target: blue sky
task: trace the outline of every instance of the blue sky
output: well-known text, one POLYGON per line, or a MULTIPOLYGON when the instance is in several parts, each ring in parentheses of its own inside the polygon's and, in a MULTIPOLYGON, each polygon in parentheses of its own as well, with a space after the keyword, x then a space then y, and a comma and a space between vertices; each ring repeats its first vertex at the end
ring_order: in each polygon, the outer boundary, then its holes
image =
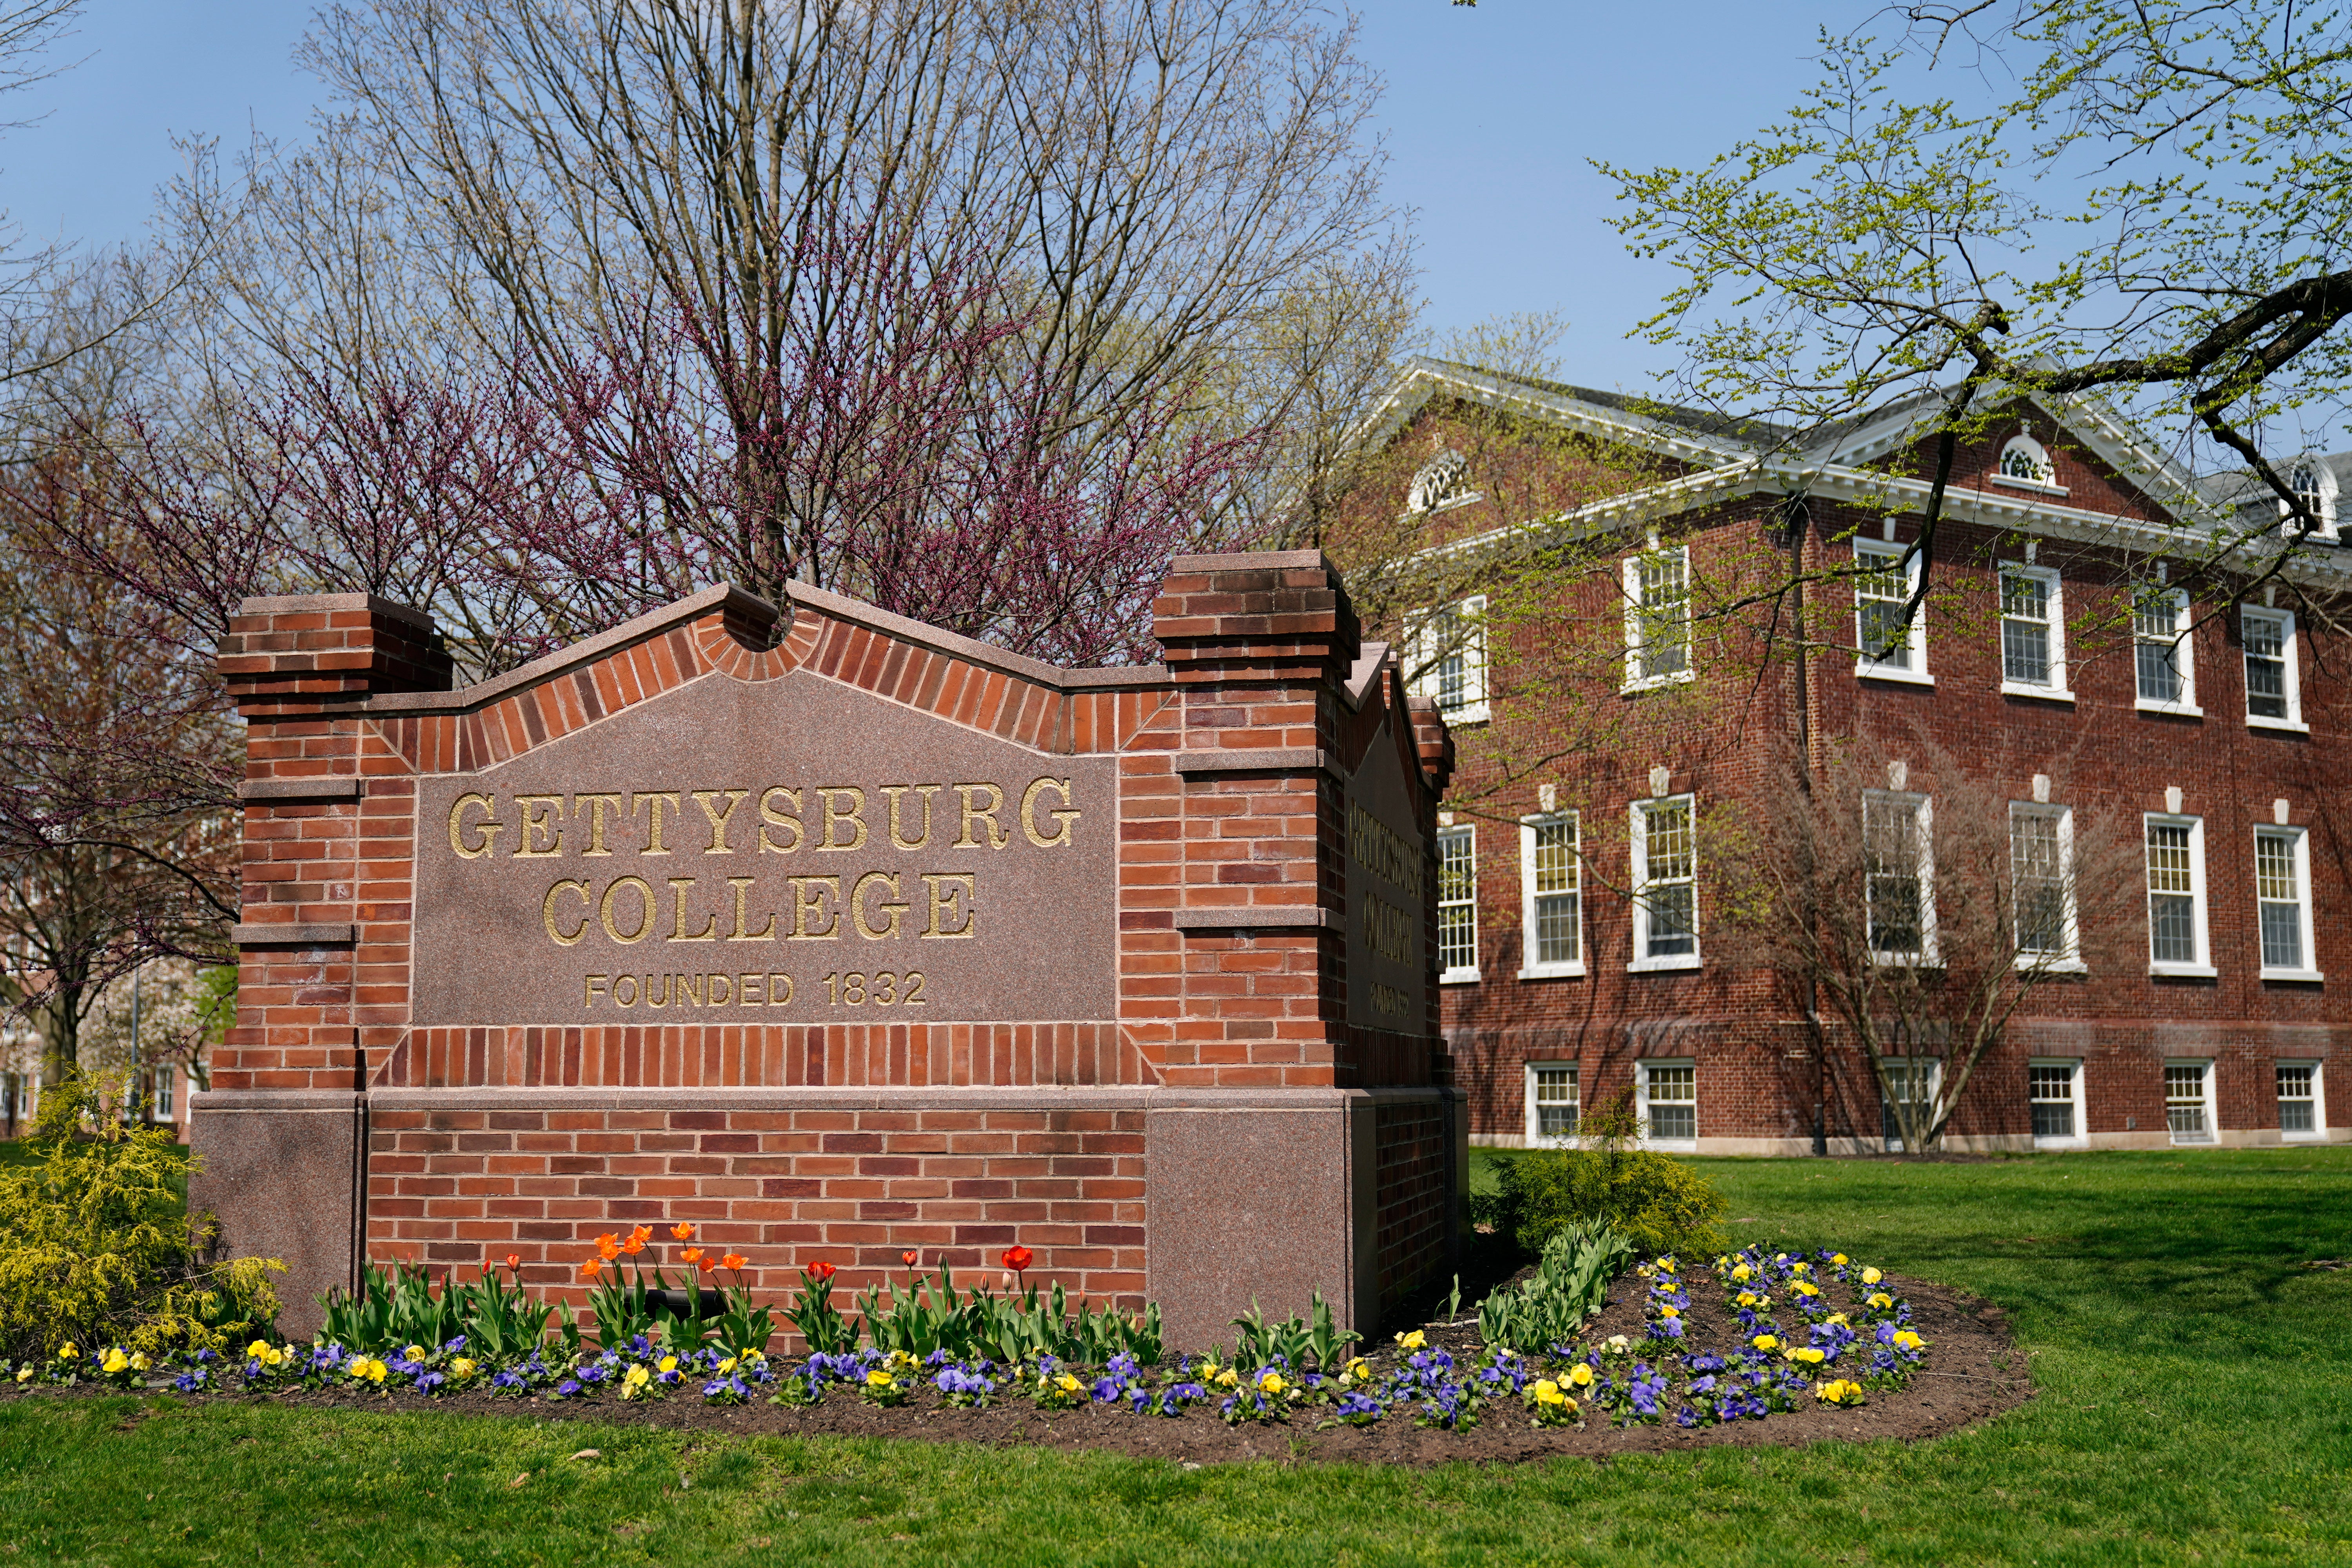
MULTIPOLYGON (((1442 330, 1508 310, 1556 310, 1571 323, 1563 355, 1571 378, 1600 386, 1642 386, 1668 366, 1658 352, 1623 338, 1667 285, 1663 269, 1631 259, 1605 221, 1613 202, 1587 159, 1637 164, 1695 162, 1783 110, 1812 78, 1807 62, 1819 25, 1852 26, 1870 12, 1869 3, 1596 5, 1569 0, 1489 0, 1472 9, 1440 0, 1373 0, 1362 5, 1364 55, 1390 81, 1383 111, 1392 157, 1391 198, 1419 210, 1430 324, 1442 330)), ((302 136, 316 91, 289 58, 311 9, 310 0, 95 0, 60 55, 84 63, 18 99, 11 117, 47 116, 0 141, 0 203, 28 240, 50 237, 100 244, 135 237, 151 209, 153 190, 177 169, 172 136, 198 132, 240 144, 251 130, 289 140, 302 136)))

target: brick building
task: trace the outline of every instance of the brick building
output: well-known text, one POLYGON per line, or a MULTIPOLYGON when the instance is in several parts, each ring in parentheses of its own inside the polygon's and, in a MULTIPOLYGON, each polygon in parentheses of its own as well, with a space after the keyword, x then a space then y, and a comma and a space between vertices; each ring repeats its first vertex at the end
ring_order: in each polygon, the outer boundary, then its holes
MULTIPOLYGON (((2344 813, 2347 650, 2326 625, 2352 571, 2334 531, 2336 463, 2314 456, 2291 468, 2330 524, 2314 538, 2287 539, 2241 481, 2189 476, 2130 424, 2089 403, 2010 403, 1986 437, 1959 449, 1932 552, 1915 551, 1932 470, 1916 402, 1833 430, 1799 433, 1421 359, 1408 365, 1366 426, 1369 465, 1336 537, 1417 520, 1426 558, 1508 557, 1496 577, 1439 605, 1412 639, 1410 680, 1445 711, 1461 752, 1439 832, 1443 1023, 1477 1142, 1516 1146, 1572 1133, 1581 1112, 1626 1088, 1650 1141, 1706 1154, 1877 1151, 1894 1136, 1883 1079, 1836 1026, 1811 1021, 1792 975, 1728 955, 1714 824, 1769 797, 1776 769, 1841 752, 1886 770, 1868 809, 1898 812, 1932 845, 1936 798, 1966 787, 2006 814, 2019 898, 2094 825, 2130 849, 2128 900, 2082 933, 2071 889, 2052 895, 2039 979, 1958 1098, 1945 1147, 2017 1150, 2352 1140, 2352 1090, 2340 1082, 2351 968, 2344 813), (2221 527, 2253 519, 2258 548, 2219 549, 2221 527), (2118 958, 2081 963, 2090 935, 2118 958)), ((1889 1069, 1928 1092, 1949 1065, 1932 1038, 1889 1069)))

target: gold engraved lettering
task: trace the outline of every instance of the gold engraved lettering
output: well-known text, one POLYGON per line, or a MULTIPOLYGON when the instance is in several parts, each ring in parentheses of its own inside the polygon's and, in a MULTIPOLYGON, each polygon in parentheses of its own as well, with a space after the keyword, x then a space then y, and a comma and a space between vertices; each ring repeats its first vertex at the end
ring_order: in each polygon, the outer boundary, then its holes
POLYGON ((627 944, 642 940, 650 928, 654 900, 650 885, 642 879, 633 876, 625 876, 616 879, 607 887, 600 905, 600 918, 603 928, 609 938, 617 943, 627 944), (624 936, 614 919, 615 896, 625 887, 634 887, 641 899, 640 918, 634 930, 624 936))
POLYGON ((888 827, 893 847, 903 851, 919 850, 927 847, 931 829, 932 796, 941 786, 936 784, 914 786, 901 784, 882 786, 882 792, 888 799, 888 827), (911 841, 902 835, 900 813, 901 798, 910 788, 922 796, 921 836, 911 841))
POLYGON ((691 795, 709 820, 711 826, 711 844, 703 851, 707 854, 730 854, 733 852, 727 841, 727 824, 733 811, 750 793, 748 789, 695 790, 691 795), (712 801, 722 795, 727 803, 724 811, 714 809, 712 801))
POLYGON ((683 924, 687 917, 687 893, 697 885, 697 879, 690 877, 674 877, 667 879, 674 893, 674 910, 673 930, 666 940, 672 942, 694 942, 716 940, 716 914, 708 918, 704 929, 698 932, 686 932, 683 924))
POLYGON ((651 1008, 667 1007, 670 1001, 670 984, 672 976, 666 974, 659 976, 658 1000, 656 996, 656 976, 648 973, 645 978, 644 994, 645 1005, 651 1008))
POLYGON ((607 990, 608 975, 602 973, 593 973, 585 977, 583 1007, 592 1008, 599 994, 607 990))
POLYGON ((1069 844, 1079 812, 1071 808, 1072 796, 1070 781, 1040 776, 1028 785, 1023 795, 1019 815, 1024 832, 1033 845, 1041 847, 1069 844), (1035 822, 1034 809, 1039 795, 1048 789, 1058 791, 1064 805, 1047 813, 1055 830, 1050 835, 1041 833, 1035 822))
POLYGON ((760 834, 760 847, 762 852, 783 854, 792 852, 802 844, 803 837, 803 825, 796 815, 786 815, 773 807, 772 801, 780 796, 789 803, 793 814, 803 810, 801 792, 779 785, 770 787, 761 795, 760 807, 763 825, 760 834), (790 832, 789 841, 779 843, 770 837, 771 829, 782 829, 790 832))
POLYGON ((739 1006, 756 1006, 764 1005, 764 998, 754 994, 764 979, 763 972, 743 972, 738 975, 737 994, 739 1006))
POLYGON ((761 931, 754 933, 747 931, 747 898, 755 879, 748 877, 730 877, 728 881, 734 893, 735 930, 727 939, 731 942, 775 940, 775 914, 770 913, 761 931))
POLYGON ((542 901, 543 922, 550 938, 560 945, 568 946, 577 944, 583 937, 589 922, 588 908, 593 905, 593 889, 589 881, 564 879, 551 885, 542 901), (557 896, 568 889, 575 891, 583 904, 583 917, 579 924, 567 935, 558 928, 555 906, 557 896))
POLYGON ((672 853, 664 841, 661 810, 663 803, 667 802, 674 819, 681 815, 680 795, 677 792, 632 792, 629 810, 633 821, 640 800, 649 805, 649 826, 646 844, 642 853, 648 856, 667 855, 672 853))
POLYGON ((494 851, 496 836, 505 825, 496 819, 497 804, 494 796, 469 792, 459 796, 451 810, 448 821, 448 836, 452 850, 464 859, 484 858, 494 851), (470 848, 465 841, 461 819, 467 805, 480 805, 492 819, 472 826, 478 838, 470 848))
POLYGON ((550 795, 520 795, 515 797, 520 811, 520 839, 511 858, 556 858, 562 854, 562 819, 564 796, 559 794, 550 795), (534 839, 541 836, 546 837, 545 847, 534 847, 534 839))
POLYGON ((863 790, 854 786, 819 786, 816 791, 823 803, 824 822, 821 840, 817 847, 822 850, 852 850, 862 848, 867 841, 868 834, 861 815, 865 798, 863 790), (855 837, 846 842, 836 842, 835 826, 846 822, 854 830, 855 837), (849 803, 845 810, 835 805, 836 795, 847 797, 849 803))
POLYGON ((588 817, 590 829, 590 843, 583 855, 589 857, 608 857, 614 852, 605 844, 605 826, 608 813, 619 814, 624 798, 617 793, 577 794, 573 798, 574 816, 585 814, 588 817))
POLYGON ((673 977, 674 1000, 682 1006, 689 1003, 698 1007, 704 1005, 706 975, 697 973, 693 975, 678 975, 673 977))
POLYGON ((877 886, 885 889, 893 901, 899 898, 898 878, 894 874, 869 872, 859 879, 854 888, 850 902, 855 922, 860 934, 870 940, 897 939, 899 935, 904 913, 908 906, 900 901, 887 902, 875 906, 887 912, 887 924, 877 931, 869 921, 868 890, 877 886))
POLYGON ((731 1002, 734 990, 733 981, 729 974, 721 973, 708 975, 709 1005, 714 1007, 728 1005, 731 1002))
POLYGON ((767 1005, 779 1006, 787 1005, 792 1001, 793 994, 793 984, 788 973, 772 973, 767 975, 767 1005), (783 987, 780 995, 776 988, 779 981, 783 987))
POLYGON ((1413 921, 1405 912, 1366 892, 1362 901, 1362 941, 1370 952, 1394 963, 1407 965, 1413 962, 1413 921))
POLYGON ((634 1006, 639 999, 639 983, 635 975, 624 973, 614 977, 610 993, 616 1005, 625 1007, 634 1006), (622 987, 627 986, 627 994, 624 996, 622 987))
POLYGON ((973 904, 977 880, 974 873, 919 873, 929 889, 929 916, 926 929, 920 933, 924 939, 960 939, 973 937, 975 921, 973 904), (961 923, 950 929, 947 921, 958 919, 961 923))
POLYGON ((1002 850, 1010 841, 1010 832, 995 820, 994 813, 1003 808, 1005 797, 1001 788, 993 784, 982 782, 952 785, 962 795, 961 833, 954 847, 986 847, 1002 850), (983 836, 976 840, 971 835, 975 821, 983 825, 983 836), (984 791, 989 802, 983 806, 974 805, 975 796, 984 791))
POLYGON ((793 925, 789 940, 831 940, 837 937, 837 915, 824 908, 824 901, 828 896, 837 904, 840 897, 840 879, 836 877, 795 877, 788 879, 793 892, 793 925), (813 916, 824 921, 821 927, 812 924, 813 916))

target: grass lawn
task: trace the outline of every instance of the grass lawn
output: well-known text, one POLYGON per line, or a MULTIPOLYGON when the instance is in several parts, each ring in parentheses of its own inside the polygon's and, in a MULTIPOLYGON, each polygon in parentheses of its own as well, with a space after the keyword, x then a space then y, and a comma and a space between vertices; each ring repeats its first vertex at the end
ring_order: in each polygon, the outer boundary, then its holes
POLYGON ((154 1396, 0 1407, 0 1550, 12 1563, 752 1563, 1045 1564, 1817 1563, 2352 1563, 2352 1271, 2309 1270, 2306 1259, 2352 1257, 2352 1149, 2060 1156, 1978 1164, 1703 1161, 1731 1199, 1739 1237, 1831 1245, 1990 1297, 2011 1310, 2042 1394, 1987 1427, 1907 1448, 1892 1443, 1412 1472, 1267 1464, 1193 1470, 1118 1458, 844 1440, 720 1440, 548 1421, 325 1415, 265 1406, 195 1408, 154 1396))

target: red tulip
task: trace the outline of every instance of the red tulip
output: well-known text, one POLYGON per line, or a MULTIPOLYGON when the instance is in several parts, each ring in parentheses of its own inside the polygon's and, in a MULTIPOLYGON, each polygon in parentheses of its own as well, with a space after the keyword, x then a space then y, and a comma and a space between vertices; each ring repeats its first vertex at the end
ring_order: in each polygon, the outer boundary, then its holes
POLYGON ((1017 1245, 1009 1248, 1003 1254, 1002 1262, 1005 1268, 1018 1273, 1024 1272, 1034 1260, 1034 1255, 1030 1248, 1017 1245))
POLYGON ((505 1259, 505 1265, 511 1270, 519 1271, 522 1261, 518 1253, 509 1253, 505 1259))
POLYGON ((836 1272, 835 1265, 821 1260, 807 1267, 804 1272, 813 1279, 818 1281, 829 1280, 836 1272))
POLYGON ((902 1253, 902 1260, 906 1267, 911 1269, 915 1268, 919 1259, 919 1252, 915 1250, 908 1250, 902 1253))
POLYGON ((698 1254, 698 1267, 701 1272, 707 1274, 715 1270, 719 1264, 719 1259, 706 1255, 700 1255, 697 1248, 698 1254))

